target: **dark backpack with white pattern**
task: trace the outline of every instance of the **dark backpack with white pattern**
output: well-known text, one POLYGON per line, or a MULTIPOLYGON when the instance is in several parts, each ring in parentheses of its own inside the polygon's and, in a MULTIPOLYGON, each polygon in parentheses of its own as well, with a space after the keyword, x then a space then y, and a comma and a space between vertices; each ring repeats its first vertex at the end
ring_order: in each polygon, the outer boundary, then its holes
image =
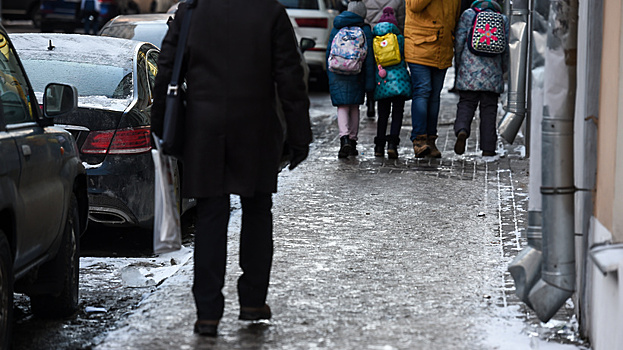
POLYGON ((507 45, 507 36, 505 32, 504 17, 501 13, 488 9, 484 10, 477 8, 472 8, 476 13, 473 23, 468 36, 468 47, 470 51, 477 55, 484 56, 495 56, 505 52, 507 45))

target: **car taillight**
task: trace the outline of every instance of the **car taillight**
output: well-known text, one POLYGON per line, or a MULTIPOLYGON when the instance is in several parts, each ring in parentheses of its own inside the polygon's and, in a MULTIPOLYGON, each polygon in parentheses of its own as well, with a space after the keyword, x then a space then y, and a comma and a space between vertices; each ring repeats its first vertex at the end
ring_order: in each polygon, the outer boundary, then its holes
POLYGON ((140 127, 138 128, 131 128, 115 130, 93 131, 89 133, 81 149, 82 153, 91 154, 135 154, 147 152, 151 150, 150 130, 149 127, 140 127))
POLYGON ((143 127, 139 128, 133 128, 117 130, 113 139, 109 152, 111 154, 117 154, 140 153, 147 152, 151 150, 150 130, 149 127, 143 127))
POLYGON ((101 3, 99 4, 104 3, 114 3, 114 0, 97 0, 101 3))
POLYGON ((328 19, 326 18, 295 18, 296 23, 300 27, 322 28, 327 28, 328 26, 328 19))
POLYGON ((110 143, 114 135, 114 130, 107 130, 103 131, 90 131, 81 149, 81 153, 92 154, 106 154, 110 145, 110 143))

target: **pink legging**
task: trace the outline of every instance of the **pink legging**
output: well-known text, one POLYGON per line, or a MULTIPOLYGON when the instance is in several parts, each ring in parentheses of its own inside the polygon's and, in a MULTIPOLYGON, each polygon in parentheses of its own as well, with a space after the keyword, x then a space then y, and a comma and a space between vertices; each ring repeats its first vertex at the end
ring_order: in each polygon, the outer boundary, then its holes
POLYGON ((337 114, 339 133, 339 137, 345 136, 349 136, 349 139, 357 141, 357 139, 359 124, 359 105, 342 105, 337 107, 337 114))

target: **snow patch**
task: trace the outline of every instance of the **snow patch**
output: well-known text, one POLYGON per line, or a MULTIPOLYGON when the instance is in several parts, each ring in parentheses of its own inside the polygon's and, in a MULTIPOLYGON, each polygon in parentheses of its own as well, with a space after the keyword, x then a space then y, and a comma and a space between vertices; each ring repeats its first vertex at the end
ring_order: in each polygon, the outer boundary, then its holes
POLYGON ((139 288, 159 285, 160 283, 174 274, 189 260, 193 252, 191 248, 183 247, 178 251, 158 255, 148 258, 91 258, 80 258, 80 267, 85 268, 98 265, 104 265, 113 266, 114 273, 120 275, 122 281, 125 286, 139 288))

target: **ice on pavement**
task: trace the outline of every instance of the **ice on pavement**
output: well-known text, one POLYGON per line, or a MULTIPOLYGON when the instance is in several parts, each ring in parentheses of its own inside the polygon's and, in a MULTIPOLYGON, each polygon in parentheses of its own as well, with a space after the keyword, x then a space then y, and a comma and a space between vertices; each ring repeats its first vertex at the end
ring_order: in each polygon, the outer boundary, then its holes
POLYGON ((124 285, 128 287, 146 287, 158 285, 163 281, 174 274, 189 260, 192 255, 192 249, 187 247, 183 247, 178 251, 162 254, 153 257, 145 258, 107 258, 88 257, 80 259, 80 267, 85 268, 101 264, 105 264, 109 266, 114 266, 114 271, 119 274, 124 285))

